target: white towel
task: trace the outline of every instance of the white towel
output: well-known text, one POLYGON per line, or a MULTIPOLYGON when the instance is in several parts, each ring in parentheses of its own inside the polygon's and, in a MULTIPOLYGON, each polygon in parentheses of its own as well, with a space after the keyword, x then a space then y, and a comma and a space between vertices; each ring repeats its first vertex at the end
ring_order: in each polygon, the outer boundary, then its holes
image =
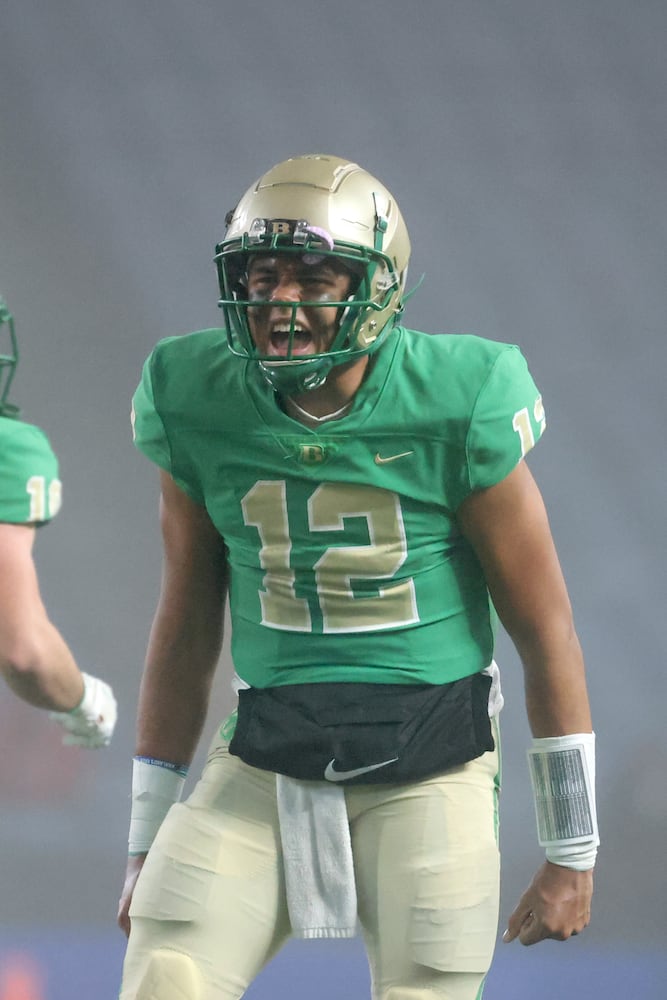
POLYGON ((356 936, 357 902, 350 833, 344 790, 341 786, 299 780, 276 774, 277 801, 284 863, 288 909, 294 935, 299 938, 348 938, 356 936))

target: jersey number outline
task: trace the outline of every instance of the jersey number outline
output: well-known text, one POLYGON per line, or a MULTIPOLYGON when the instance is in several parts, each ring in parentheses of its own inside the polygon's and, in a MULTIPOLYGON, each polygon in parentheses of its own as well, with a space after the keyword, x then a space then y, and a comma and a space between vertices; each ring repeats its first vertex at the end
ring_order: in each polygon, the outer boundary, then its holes
MULTIPOLYGON (((391 582, 407 558, 408 550, 399 497, 395 493, 371 487, 325 482, 316 488, 306 503, 309 531, 344 531, 346 518, 365 518, 370 544, 328 547, 313 567, 324 633, 363 632, 410 625, 419 621, 414 581, 411 577, 391 582), (377 582, 377 592, 369 595, 354 595, 352 580, 377 582)), ((261 544, 259 560, 265 574, 259 595, 263 625, 288 631, 313 632, 311 611, 307 599, 296 595, 296 574, 290 563, 292 547, 288 514, 286 481, 259 480, 243 497, 241 504, 245 525, 257 528, 261 544)))

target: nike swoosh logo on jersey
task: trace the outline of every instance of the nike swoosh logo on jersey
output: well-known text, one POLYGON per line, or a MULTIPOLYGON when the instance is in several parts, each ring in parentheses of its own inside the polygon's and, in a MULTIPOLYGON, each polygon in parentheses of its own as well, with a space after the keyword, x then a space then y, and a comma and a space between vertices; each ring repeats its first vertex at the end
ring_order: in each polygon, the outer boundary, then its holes
POLYGON ((325 770, 324 775, 325 779, 329 781, 338 782, 350 779, 378 769, 386 766, 398 760, 398 756, 385 761, 371 765, 354 769, 342 771, 334 770, 335 758, 330 761, 325 770))
POLYGON ((415 453, 412 451, 405 451, 407 452, 400 453, 393 455, 385 457, 380 456, 380 454, 376 452, 375 459, 375 464, 385 464, 410 455, 415 453))

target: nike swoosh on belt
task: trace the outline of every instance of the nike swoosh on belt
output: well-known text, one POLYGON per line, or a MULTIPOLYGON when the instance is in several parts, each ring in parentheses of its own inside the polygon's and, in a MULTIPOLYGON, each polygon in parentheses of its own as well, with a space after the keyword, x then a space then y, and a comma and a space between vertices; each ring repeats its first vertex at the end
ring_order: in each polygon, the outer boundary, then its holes
POLYGON ((388 760, 367 766, 349 770, 339 771, 334 770, 335 758, 330 761, 325 770, 324 775, 325 779, 329 781, 338 782, 350 779, 386 766, 400 759, 396 757, 388 760))

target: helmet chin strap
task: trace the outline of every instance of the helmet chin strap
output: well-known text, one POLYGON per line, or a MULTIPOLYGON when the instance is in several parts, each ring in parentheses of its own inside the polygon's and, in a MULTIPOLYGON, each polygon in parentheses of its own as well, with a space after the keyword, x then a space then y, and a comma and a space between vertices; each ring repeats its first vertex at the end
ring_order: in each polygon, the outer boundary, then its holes
POLYGON ((324 384, 333 366, 333 360, 325 356, 310 361, 272 362, 260 361, 259 367, 265 379, 274 390, 284 395, 307 392, 319 387, 324 384))

